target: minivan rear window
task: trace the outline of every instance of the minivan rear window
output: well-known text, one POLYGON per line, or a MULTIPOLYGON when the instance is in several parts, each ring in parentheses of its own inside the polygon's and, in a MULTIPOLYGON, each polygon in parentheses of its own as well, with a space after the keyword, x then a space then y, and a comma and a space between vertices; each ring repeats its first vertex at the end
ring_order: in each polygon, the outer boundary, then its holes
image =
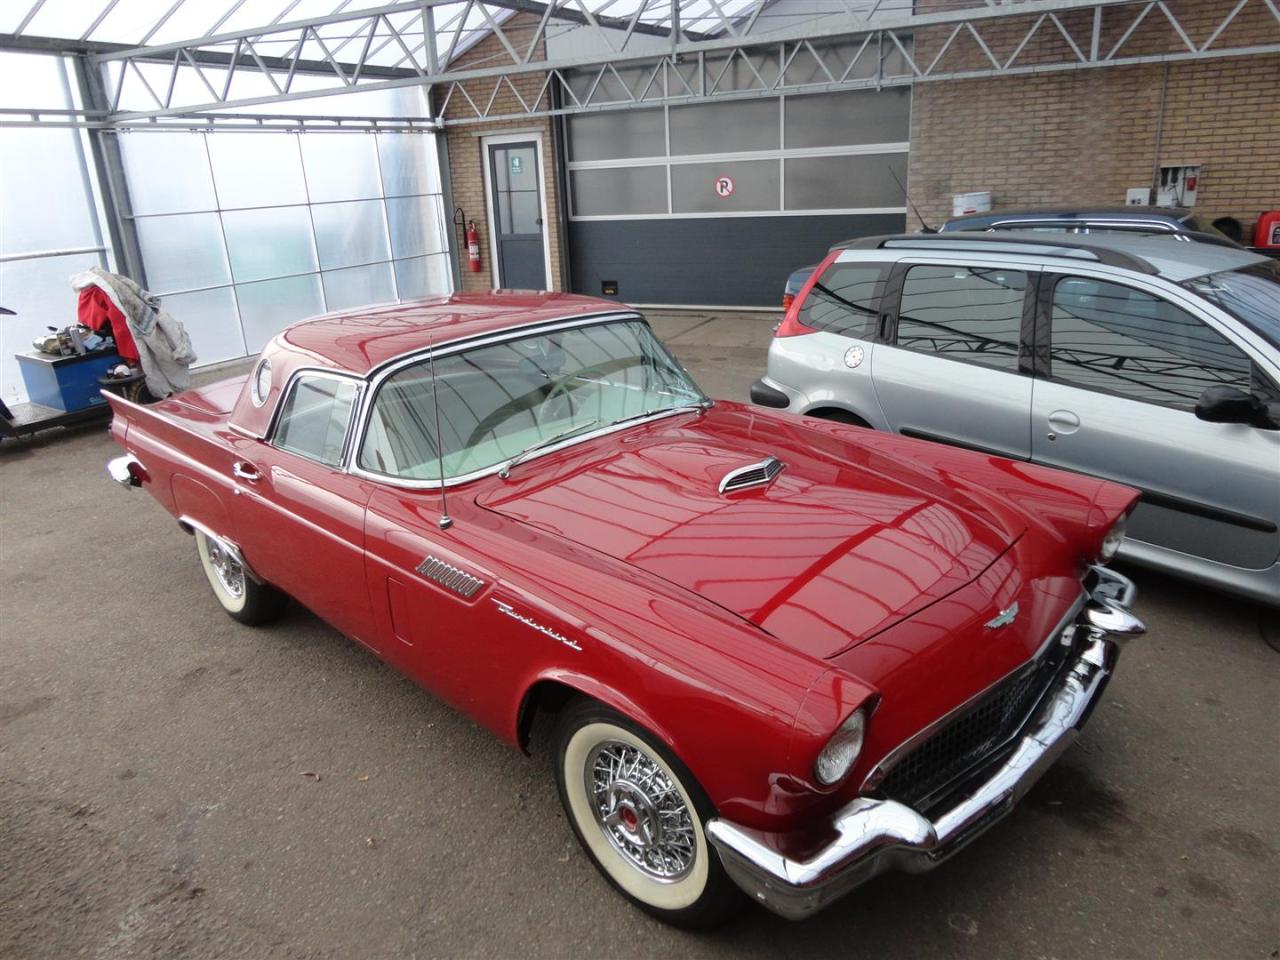
POLYGON ((874 336, 879 313, 878 306, 881 290, 881 283, 887 271, 884 265, 863 263, 834 263, 826 270, 814 285, 802 304, 798 320, 811 328, 853 338, 868 339, 874 336))

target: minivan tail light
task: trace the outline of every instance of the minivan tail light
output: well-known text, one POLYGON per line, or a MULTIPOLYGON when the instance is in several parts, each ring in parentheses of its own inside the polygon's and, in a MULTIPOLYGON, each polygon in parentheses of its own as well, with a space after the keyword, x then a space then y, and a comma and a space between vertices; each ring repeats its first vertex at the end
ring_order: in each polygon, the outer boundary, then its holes
POLYGON ((782 307, 784 312, 790 309, 791 305, 795 300, 795 295, 789 292, 783 294, 782 301, 782 307))

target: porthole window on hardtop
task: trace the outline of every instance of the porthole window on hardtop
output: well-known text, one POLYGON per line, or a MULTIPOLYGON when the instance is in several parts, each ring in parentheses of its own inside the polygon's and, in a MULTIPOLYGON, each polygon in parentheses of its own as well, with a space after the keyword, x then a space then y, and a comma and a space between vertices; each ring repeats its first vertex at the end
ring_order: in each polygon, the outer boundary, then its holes
POLYGON ((798 317, 800 323, 815 329, 853 338, 868 339, 875 335, 879 311, 878 306, 881 293, 881 282, 888 270, 882 265, 861 263, 835 263, 829 267, 815 283, 802 305, 798 317))
POLYGON ((907 272, 902 293, 897 332, 897 345, 911 350, 1013 372, 1019 369, 1019 349, 1027 276, 1023 271, 997 268, 923 265, 911 267, 907 272))
POLYGON ((1191 411, 1206 387, 1224 385, 1250 391, 1252 364, 1244 353, 1206 323, 1161 298, 1127 286, 1099 280, 1068 277, 1058 281, 1054 289, 1051 316, 1051 366, 1053 378, 1082 388, 1110 393, 1136 400, 1191 411))

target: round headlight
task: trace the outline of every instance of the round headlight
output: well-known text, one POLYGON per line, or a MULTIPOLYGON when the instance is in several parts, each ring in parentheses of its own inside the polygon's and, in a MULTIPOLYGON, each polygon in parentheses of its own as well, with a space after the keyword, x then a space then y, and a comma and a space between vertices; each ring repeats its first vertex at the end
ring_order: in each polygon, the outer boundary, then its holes
POLYGON ((1103 538, 1100 549, 1100 561, 1108 562, 1115 557, 1125 537, 1126 523, 1127 517, 1122 516, 1111 528, 1103 538))
POLYGON ((865 729, 865 714, 860 707, 844 721, 818 755, 814 768, 815 776, 820 783, 826 786, 834 784, 846 776, 856 761, 863 744, 865 729))

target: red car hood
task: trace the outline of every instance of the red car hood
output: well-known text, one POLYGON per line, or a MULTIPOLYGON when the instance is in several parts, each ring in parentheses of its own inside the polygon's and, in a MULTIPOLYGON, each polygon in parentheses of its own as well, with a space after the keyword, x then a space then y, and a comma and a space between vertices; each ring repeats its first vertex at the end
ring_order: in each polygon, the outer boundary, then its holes
POLYGON ((587 546, 691 590, 813 656, 828 658, 878 633, 975 580, 1025 529, 1010 529, 976 501, 907 462, 874 452, 874 444, 841 444, 843 456, 816 455, 803 427, 753 438, 749 418, 735 406, 699 417, 686 415, 642 426, 517 467, 510 482, 487 490, 476 499, 485 508, 587 546), (786 465, 770 485, 727 494, 717 492, 724 475, 772 454, 786 465))

